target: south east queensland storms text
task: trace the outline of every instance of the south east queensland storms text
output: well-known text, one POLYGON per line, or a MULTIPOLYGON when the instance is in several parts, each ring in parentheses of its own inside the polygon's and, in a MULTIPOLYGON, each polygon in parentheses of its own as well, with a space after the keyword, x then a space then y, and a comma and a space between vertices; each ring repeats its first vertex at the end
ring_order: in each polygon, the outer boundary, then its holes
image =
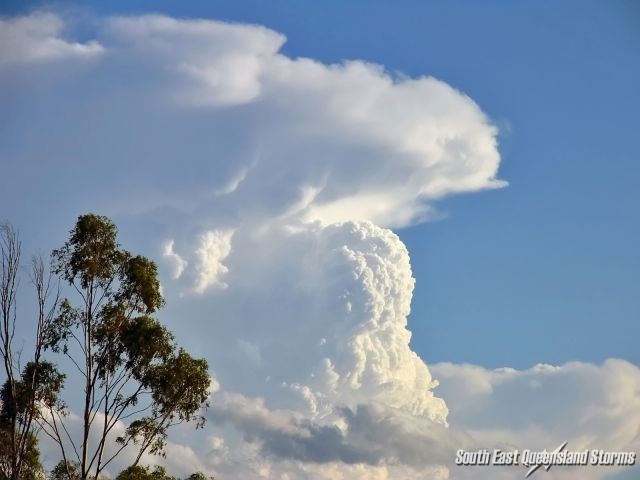
POLYGON ((558 451, 554 452, 544 451, 519 450, 505 451, 498 449, 491 451, 487 449, 482 449, 474 451, 457 450, 455 464, 461 466, 502 466, 517 465, 532 466, 540 464, 545 465, 589 465, 630 466, 636 464, 636 452, 610 452, 599 449, 578 451, 558 451))

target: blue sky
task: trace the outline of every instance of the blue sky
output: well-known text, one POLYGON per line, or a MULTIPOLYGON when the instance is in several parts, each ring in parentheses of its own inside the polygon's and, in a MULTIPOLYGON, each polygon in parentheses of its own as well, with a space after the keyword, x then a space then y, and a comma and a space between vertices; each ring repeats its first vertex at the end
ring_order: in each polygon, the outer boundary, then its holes
MULTIPOLYGON (((538 362, 556 363, 574 359, 597 362, 611 356, 640 361, 635 339, 640 335, 640 218, 636 208, 640 203, 637 120, 640 109, 640 65, 637 54, 640 43, 640 9, 636 2, 492 2, 311 2, 307 1, 165 2, 101 2, 84 8, 101 14, 159 12, 181 17, 210 17, 225 20, 263 24, 288 36, 282 51, 289 55, 310 57, 329 63, 351 58, 383 64, 388 70, 414 76, 433 75, 472 97, 500 128, 501 178, 509 181, 509 188, 448 199, 436 205, 445 218, 398 231, 411 254, 417 284, 410 321, 415 349, 428 361, 466 361, 493 367, 508 365, 524 368, 538 362)), ((4 2, 4 13, 27 11, 40 5, 71 8, 69 3, 4 2)))
MULTIPOLYGON (((159 316, 189 350, 209 359, 215 392, 209 429, 196 438, 183 431, 170 439, 169 472, 191 472, 193 465, 227 480, 260 478, 261 469, 310 480, 390 478, 408 480, 440 477, 436 466, 451 470, 451 448, 514 445, 523 448, 551 448, 569 439, 571 447, 638 450, 640 363, 640 214, 638 113, 640 109, 640 4, 632 1, 442 1, 194 1, 28 2, 9 0, 0 5, 0 181, 0 216, 19 227, 27 254, 60 246, 77 215, 89 211, 110 215, 119 227, 124 246, 157 260, 167 306, 159 316), (300 458, 301 446, 320 431, 358 419, 368 434, 358 438, 345 434, 327 459, 300 458), (360 466, 347 462, 341 448, 369 459, 360 466), (354 412, 368 413, 371 426, 354 412)), ((580 479, 610 479, 609 472, 585 468, 580 479)), ((479 479, 477 472, 456 470, 451 479, 479 479)))

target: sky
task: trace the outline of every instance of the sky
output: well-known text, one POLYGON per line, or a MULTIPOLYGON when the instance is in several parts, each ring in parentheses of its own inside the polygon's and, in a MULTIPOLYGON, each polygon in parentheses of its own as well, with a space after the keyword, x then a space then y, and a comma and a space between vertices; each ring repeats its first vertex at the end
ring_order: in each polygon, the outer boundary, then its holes
MULTIPOLYGON (((211 418, 220 428, 208 436, 209 451, 182 435, 171 448, 189 450, 188 458, 224 478, 479 478, 478 470, 451 467, 450 449, 500 444, 551 449, 569 438, 572 446, 638 450, 640 399, 637 339, 640 333, 640 241, 638 144, 640 9, 635 2, 322 2, 299 1, 46 3, 8 1, 0 5, 0 160, 3 168, 0 215, 19 227, 27 251, 48 251, 62 243, 76 216, 90 210, 110 216, 119 226, 123 243, 157 260, 168 305, 161 317, 191 349, 209 359, 220 390, 213 394, 211 418), (321 440, 342 427, 334 453, 317 447, 321 440), (513 406, 531 403, 524 414, 513 406)), ((609 478, 629 470, 593 469, 547 473, 550 478, 609 478)))

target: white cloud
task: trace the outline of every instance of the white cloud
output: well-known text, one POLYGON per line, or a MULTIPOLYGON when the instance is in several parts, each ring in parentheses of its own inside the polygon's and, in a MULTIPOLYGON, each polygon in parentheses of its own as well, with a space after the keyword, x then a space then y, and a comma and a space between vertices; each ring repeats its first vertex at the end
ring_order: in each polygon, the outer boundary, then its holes
POLYGON ((231 242, 234 231, 231 229, 223 229, 221 230, 211 230, 200 234, 198 241, 199 245, 195 251, 195 255, 197 259, 196 268, 197 276, 194 289, 198 293, 203 293, 208 288, 212 286, 218 286, 225 289, 227 285, 222 281, 222 277, 228 272, 228 268, 223 263, 231 251, 231 242))
POLYGON ((84 59, 96 56, 104 52, 104 48, 96 40, 85 43, 71 41, 63 39, 63 22, 56 14, 40 12, 17 18, 0 18, 0 69, 15 65, 58 60, 66 58, 75 58, 84 59))
MULTIPOLYGON (((560 366, 538 365, 526 370, 504 369, 490 370, 479 366, 444 363, 430 366, 440 383, 438 393, 444 397, 450 410, 449 420, 452 429, 466 431, 486 448, 501 447, 538 450, 554 448, 568 440, 568 450, 600 449, 612 451, 640 451, 640 368, 626 361, 610 358, 601 365, 579 362, 571 362, 560 366)), ((633 467, 613 467, 555 468, 552 479, 602 479, 623 471, 638 469, 640 465, 633 467)), ((466 478, 477 478, 481 473, 477 468, 468 470, 457 468, 454 475, 466 473, 466 478)), ((503 474, 507 478, 512 478, 512 470, 497 468, 491 475, 503 474)))
POLYGON ((180 277, 188 265, 188 262, 179 255, 174 251, 174 240, 170 240, 165 243, 163 250, 163 256, 170 265, 172 269, 172 276, 174 280, 180 278, 180 277))
POLYGON ((228 388, 241 390, 254 384, 271 391, 275 397, 284 395, 281 383, 306 385, 315 396, 320 412, 337 402, 353 406, 363 402, 377 401, 442 424, 446 423, 446 406, 431 391, 435 385, 425 364, 409 347, 410 333, 406 328, 414 282, 406 248, 394 233, 366 222, 325 226, 311 224, 293 229, 277 225, 258 232, 252 229, 237 230, 234 236, 234 248, 226 261, 228 287, 223 294, 201 298, 203 311, 217 312, 218 321, 205 316, 184 327, 202 332, 209 331, 222 343, 210 353, 213 364, 227 364, 237 357, 259 359, 236 366, 236 370, 220 374, 221 382, 228 388))
POLYGON ((157 14, 135 17, 123 17, 108 19, 107 31, 116 43, 131 49, 142 55, 155 57, 156 61, 163 63, 170 69, 189 78, 192 82, 188 93, 178 94, 180 98, 194 105, 233 105, 245 103, 256 99, 262 91, 261 76, 270 59, 276 54, 285 40, 284 36, 266 28, 252 25, 243 25, 207 20, 178 20, 157 14))
MULTIPOLYGON (((460 467, 453 465, 457 449, 553 449, 567 440, 569 450, 600 449, 615 451, 639 451, 640 369, 626 361, 611 359, 600 365, 577 362, 557 366, 539 365, 527 370, 503 369, 491 370, 472 365, 438 364, 431 367, 442 383, 439 390, 450 402, 449 428, 422 417, 375 402, 363 403, 352 408, 335 405, 331 415, 310 416, 302 409, 271 409, 262 397, 251 398, 223 390, 212 402, 209 425, 226 440, 216 448, 199 451, 199 456, 212 471, 231 479, 288 478, 319 479, 469 479, 484 478, 509 479, 523 477, 527 470, 524 466, 502 467, 460 467)), ((637 464, 631 467, 554 467, 551 471, 537 473, 556 480, 590 480, 614 478, 619 474, 633 475, 640 468, 637 464)))

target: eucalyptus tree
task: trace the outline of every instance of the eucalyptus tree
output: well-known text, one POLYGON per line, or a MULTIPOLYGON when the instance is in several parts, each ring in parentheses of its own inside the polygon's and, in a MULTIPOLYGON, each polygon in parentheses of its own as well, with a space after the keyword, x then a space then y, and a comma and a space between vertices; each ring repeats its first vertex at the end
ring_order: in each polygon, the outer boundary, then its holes
POLYGON ((38 420, 44 432, 58 444, 62 456, 61 467, 68 480, 98 478, 101 473, 127 447, 135 449, 135 467, 144 453, 163 454, 169 427, 193 420, 198 428, 204 424, 202 409, 207 407, 209 380, 207 360, 194 358, 176 343, 172 333, 153 316, 164 304, 155 263, 143 256, 132 254, 119 246, 116 226, 106 217, 89 214, 79 217, 66 243, 53 252, 53 271, 69 286, 70 295, 61 301, 56 315, 45 327, 45 347, 67 358, 68 376, 81 380, 82 399, 78 408, 80 433, 76 434, 69 425, 68 408, 60 402, 50 402, 38 420))

